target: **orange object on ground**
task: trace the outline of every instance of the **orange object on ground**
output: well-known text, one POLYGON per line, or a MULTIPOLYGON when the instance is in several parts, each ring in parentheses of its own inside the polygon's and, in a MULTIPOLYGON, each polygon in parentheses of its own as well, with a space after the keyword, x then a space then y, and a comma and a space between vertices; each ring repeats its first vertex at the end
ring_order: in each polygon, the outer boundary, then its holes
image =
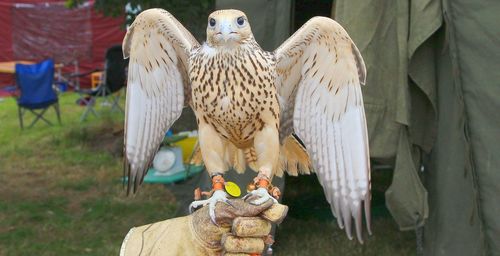
POLYGON ((99 71, 100 72, 95 72, 91 73, 91 88, 94 89, 100 84, 102 80, 102 76, 103 72, 99 71))

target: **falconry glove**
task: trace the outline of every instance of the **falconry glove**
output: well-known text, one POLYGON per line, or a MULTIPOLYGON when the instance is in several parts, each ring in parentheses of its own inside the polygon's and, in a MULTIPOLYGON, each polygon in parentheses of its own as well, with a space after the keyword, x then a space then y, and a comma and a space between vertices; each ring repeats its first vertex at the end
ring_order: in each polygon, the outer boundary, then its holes
POLYGON ((122 244, 120 256, 141 255, 222 255, 241 255, 258 254, 263 251, 271 229, 271 222, 280 223, 286 215, 288 207, 280 204, 274 204, 270 201, 260 205, 254 205, 239 199, 231 199, 231 204, 217 203, 216 208, 216 225, 210 218, 207 205, 190 215, 133 228, 129 231, 122 244))

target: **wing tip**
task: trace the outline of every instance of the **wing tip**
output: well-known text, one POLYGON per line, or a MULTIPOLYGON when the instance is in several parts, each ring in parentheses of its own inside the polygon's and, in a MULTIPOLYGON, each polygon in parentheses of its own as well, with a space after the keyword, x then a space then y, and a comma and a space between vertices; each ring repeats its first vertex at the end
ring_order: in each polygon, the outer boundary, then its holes
POLYGON ((132 177, 130 169, 130 164, 126 158, 127 157, 124 157, 123 176, 123 181, 122 185, 124 190, 125 188, 125 183, 127 183, 126 190, 126 195, 129 196, 130 194, 131 183, 132 177))
MULTIPOLYGON (((135 194, 138 192, 139 188, 143 183, 146 175, 147 175, 149 168, 152 164, 152 158, 147 162, 143 165, 139 165, 140 167, 139 166, 138 168, 136 164, 131 165, 125 155, 124 159, 124 178, 127 177, 127 190, 126 192, 127 196, 131 194, 135 194), (127 176, 125 176, 126 172, 127 176)), ((125 178, 124 181, 125 183, 125 178)))
POLYGON ((364 205, 365 219, 367 231, 370 236, 372 235, 371 222, 371 193, 369 189, 365 197, 364 201, 364 205))
POLYGON ((130 194, 135 194, 138 190, 138 186, 142 183, 142 179, 137 178, 137 172, 134 172, 127 158, 125 157, 124 157, 123 178, 123 189, 125 189, 125 182, 127 183, 126 190, 126 196, 130 196, 130 194), (138 184, 139 179, 140 181, 141 180, 140 184, 138 184))
POLYGON ((356 235, 356 239, 360 244, 364 244, 363 233, 363 209, 364 211, 367 232, 370 237, 372 235, 371 222, 371 213, 370 206, 371 202, 370 199, 371 195, 369 191, 365 196, 361 203, 354 207, 354 209, 340 202, 341 208, 339 212, 336 217, 337 223, 340 229, 344 229, 348 239, 353 241, 354 237, 353 230, 353 224, 352 222, 354 218, 354 227, 356 235))

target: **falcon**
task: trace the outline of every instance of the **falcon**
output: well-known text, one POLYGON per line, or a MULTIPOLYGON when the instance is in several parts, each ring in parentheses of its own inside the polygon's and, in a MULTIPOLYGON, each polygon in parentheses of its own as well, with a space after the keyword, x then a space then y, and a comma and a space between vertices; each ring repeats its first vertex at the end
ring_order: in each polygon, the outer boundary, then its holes
POLYGON ((124 57, 129 58, 128 81, 126 102, 124 171, 128 174, 128 189, 135 191, 141 183, 166 132, 179 117, 184 106, 190 106, 196 115, 199 137, 199 147, 204 165, 212 179, 213 193, 209 199, 192 202, 190 208, 208 204, 210 216, 214 219, 216 202, 228 202, 223 175, 230 167, 242 173, 247 166, 257 172, 255 180, 256 189, 249 193, 256 199, 251 202, 258 205, 272 198, 268 189, 274 175, 281 176, 285 171, 291 175, 316 173, 339 227, 345 228, 348 237, 352 240, 352 225, 355 229, 358 240, 362 242, 363 211, 368 232, 370 233, 370 172, 367 129, 361 89, 366 77, 366 69, 359 51, 345 30, 334 20, 324 17, 313 17, 273 52, 264 51, 255 40, 247 17, 243 12, 236 10, 221 10, 213 12, 208 18, 206 42, 199 44, 185 27, 168 12, 161 9, 149 9, 138 15, 123 40, 124 57))

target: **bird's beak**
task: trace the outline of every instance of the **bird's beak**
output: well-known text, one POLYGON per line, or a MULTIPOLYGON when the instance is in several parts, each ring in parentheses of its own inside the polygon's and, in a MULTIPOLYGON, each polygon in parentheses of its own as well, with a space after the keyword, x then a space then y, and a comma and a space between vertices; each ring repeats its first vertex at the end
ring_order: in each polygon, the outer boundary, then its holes
POLYGON ((226 43, 230 38, 230 35, 232 31, 232 25, 229 21, 225 20, 223 20, 220 24, 219 31, 221 32, 222 38, 226 43))

